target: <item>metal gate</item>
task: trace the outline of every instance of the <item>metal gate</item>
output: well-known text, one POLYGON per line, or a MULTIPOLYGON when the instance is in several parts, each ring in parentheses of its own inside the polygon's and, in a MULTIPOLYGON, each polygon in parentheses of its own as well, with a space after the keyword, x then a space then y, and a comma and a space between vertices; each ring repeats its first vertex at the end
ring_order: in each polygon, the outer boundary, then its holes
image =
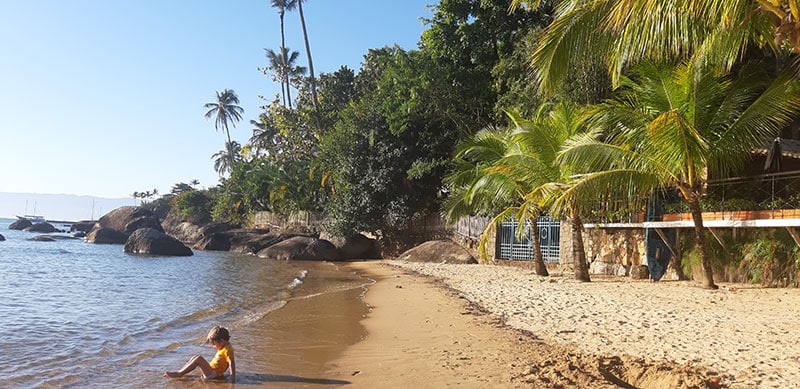
MULTIPOLYGON (((533 261, 534 259, 530 230, 531 226, 529 222, 524 222, 522 234, 518 237, 517 234, 518 223, 515 221, 502 222, 498 231, 497 242, 497 258, 511 260, 533 261)), ((537 223, 539 230, 541 250, 544 262, 555 263, 559 263, 560 249, 560 222, 547 216, 537 218, 537 223)))

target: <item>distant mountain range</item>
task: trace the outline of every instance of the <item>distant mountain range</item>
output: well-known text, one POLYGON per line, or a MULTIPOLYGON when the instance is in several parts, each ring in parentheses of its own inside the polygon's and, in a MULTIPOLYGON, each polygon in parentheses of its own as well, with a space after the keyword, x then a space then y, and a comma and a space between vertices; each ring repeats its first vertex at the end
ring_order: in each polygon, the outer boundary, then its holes
POLYGON ((116 208, 122 206, 139 204, 132 198, 103 198, 91 196, 56 194, 12 193, 0 192, 0 218, 14 218, 18 215, 34 214, 43 216, 49 220, 75 221, 96 219, 116 208))

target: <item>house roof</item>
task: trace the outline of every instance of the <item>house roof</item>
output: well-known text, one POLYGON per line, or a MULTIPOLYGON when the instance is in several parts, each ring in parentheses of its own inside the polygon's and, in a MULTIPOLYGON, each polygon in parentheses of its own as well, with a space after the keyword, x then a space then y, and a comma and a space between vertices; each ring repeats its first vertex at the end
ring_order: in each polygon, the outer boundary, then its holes
MULTIPOLYGON (((787 138, 779 138, 780 140, 781 156, 791 158, 800 159, 800 140, 791 139, 787 138)), ((763 155, 767 155, 770 148, 774 140, 769 140, 760 148, 755 149, 753 152, 754 154, 763 155)))

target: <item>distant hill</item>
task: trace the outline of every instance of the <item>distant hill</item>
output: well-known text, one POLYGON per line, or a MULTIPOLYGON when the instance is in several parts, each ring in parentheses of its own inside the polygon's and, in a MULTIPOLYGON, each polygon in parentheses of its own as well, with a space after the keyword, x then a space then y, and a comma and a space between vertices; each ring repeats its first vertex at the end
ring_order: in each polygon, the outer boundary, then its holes
POLYGON ((139 204, 131 198, 104 198, 88 196, 57 194, 9 193, 0 191, 0 218, 13 218, 18 215, 31 214, 41 215, 50 220, 59 220, 72 221, 96 219, 116 208, 122 206, 139 204))

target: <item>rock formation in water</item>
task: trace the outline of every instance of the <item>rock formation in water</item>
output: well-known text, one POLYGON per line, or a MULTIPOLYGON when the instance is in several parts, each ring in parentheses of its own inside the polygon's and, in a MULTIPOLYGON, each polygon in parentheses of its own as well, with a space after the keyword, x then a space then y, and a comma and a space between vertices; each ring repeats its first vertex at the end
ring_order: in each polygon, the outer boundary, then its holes
POLYGON ((189 256, 193 255, 192 250, 176 239, 159 230, 151 228, 140 228, 132 233, 125 243, 124 251, 128 253, 167 256, 189 256))

